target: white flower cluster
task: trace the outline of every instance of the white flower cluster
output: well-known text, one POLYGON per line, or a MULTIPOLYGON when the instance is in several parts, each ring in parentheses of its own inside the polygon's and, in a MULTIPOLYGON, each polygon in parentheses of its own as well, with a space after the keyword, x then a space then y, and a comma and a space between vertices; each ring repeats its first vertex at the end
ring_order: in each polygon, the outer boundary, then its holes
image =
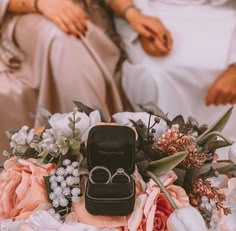
POLYGON ((218 231, 219 229, 219 218, 217 214, 216 203, 214 200, 209 200, 209 198, 205 196, 202 196, 201 201, 202 201, 200 206, 204 209, 208 210, 211 214, 210 226, 209 231, 218 231))
POLYGON ((13 154, 20 155, 26 154, 25 153, 29 147, 33 139, 35 134, 34 133, 34 129, 29 129, 29 127, 25 126, 23 126, 20 131, 16 133, 11 136, 10 148, 12 149, 13 154))
POLYGON ((74 202, 78 202, 80 198, 81 193, 80 186, 79 162, 76 161, 72 162, 68 159, 65 159, 62 166, 57 169, 56 171, 52 172, 50 178, 49 177, 50 187, 52 191, 49 195, 49 197, 52 202, 53 209, 49 210, 50 214, 54 216, 57 220, 60 220, 60 214, 55 212, 55 208, 56 209, 60 207, 66 207, 67 210, 69 205, 70 206, 71 201, 74 202))
POLYGON ((68 152, 70 146, 67 138, 63 136, 62 132, 60 129, 56 129, 50 128, 52 129, 46 129, 42 136, 43 140, 41 142, 41 147, 53 156, 57 157, 58 156, 61 154, 64 155, 68 152))

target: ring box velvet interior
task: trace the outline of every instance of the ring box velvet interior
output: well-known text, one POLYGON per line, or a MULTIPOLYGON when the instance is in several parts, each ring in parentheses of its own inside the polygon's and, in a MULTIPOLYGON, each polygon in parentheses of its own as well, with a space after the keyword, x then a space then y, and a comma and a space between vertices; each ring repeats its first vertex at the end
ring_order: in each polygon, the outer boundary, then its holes
MULTIPOLYGON (((90 171, 96 166, 103 166, 109 169, 112 175, 114 174, 118 168, 123 168, 129 176, 134 172, 135 166, 135 133, 133 129, 125 126, 113 126, 107 125, 105 126, 96 126, 91 129, 89 133, 87 146, 88 158, 87 157, 88 167, 90 171)), ((126 177, 121 177, 119 182, 117 179, 114 183, 93 183, 88 180, 86 187, 85 200, 85 205, 88 212, 94 215, 105 215, 120 216, 127 215, 133 211, 135 199, 135 181, 130 176, 130 183, 126 177)), ((97 171, 93 171, 93 181, 97 182, 101 182, 101 178, 104 177, 103 182, 107 181, 108 175, 104 170, 103 175, 97 171)))

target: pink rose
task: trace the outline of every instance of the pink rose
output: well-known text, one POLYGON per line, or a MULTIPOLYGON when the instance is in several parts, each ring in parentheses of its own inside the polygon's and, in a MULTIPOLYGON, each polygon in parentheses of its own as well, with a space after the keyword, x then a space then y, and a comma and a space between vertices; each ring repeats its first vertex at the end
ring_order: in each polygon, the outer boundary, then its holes
MULTIPOLYGON (((173 211, 171 206, 166 198, 163 193, 161 193, 160 189, 152 179, 147 184, 147 188, 146 193, 141 195, 136 199, 135 206, 134 210, 128 221, 128 229, 131 231, 137 231, 135 230, 144 231, 154 231, 152 230, 159 231, 163 231, 167 230, 166 222, 168 218, 173 211)), ((189 205, 189 201, 188 197, 183 188, 176 186, 172 184, 176 177, 173 171, 160 178, 160 179, 169 192, 171 196, 179 208, 184 207, 189 205)))
POLYGON ((24 160, 13 157, 5 162, 4 166, 4 170, 0 176, 0 222, 4 219, 11 219, 15 220, 24 219, 28 218, 32 212, 42 208, 47 209, 48 207, 48 198, 44 181, 44 176, 48 176, 50 171, 55 167, 52 164, 42 165, 39 164, 33 159, 24 160))

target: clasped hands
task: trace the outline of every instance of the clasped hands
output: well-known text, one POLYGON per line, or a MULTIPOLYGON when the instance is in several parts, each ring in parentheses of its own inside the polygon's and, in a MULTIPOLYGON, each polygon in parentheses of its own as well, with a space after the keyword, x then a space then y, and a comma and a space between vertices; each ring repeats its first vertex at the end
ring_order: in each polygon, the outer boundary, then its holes
POLYGON ((172 48, 173 41, 171 33, 169 32, 162 22, 158 18, 152 17, 142 14, 139 10, 135 8, 131 8, 126 14, 126 18, 131 27, 139 34, 140 41, 144 50, 150 55, 153 56, 165 56, 169 54, 172 48))
MULTIPOLYGON (((138 11, 138 10, 134 8, 127 11, 126 18, 131 27, 140 34, 140 41, 145 51, 152 56, 166 56, 171 52, 173 41, 171 34, 169 31, 159 19, 145 15, 138 11)), ((38 7, 42 14, 62 29, 65 33, 72 34, 78 37, 85 35, 87 28, 87 20, 88 18, 86 14, 79 6, 68 0, 38 0, 38 7)), ((210 87, 206 96, 205 101, 207 105, 215 105, 236 104, 236 67, 229 67, 210 87)))
MULTIPOLYGON (((157 18, 146 16, 134 8, 127 13, 126 18, 130 25, 135 31, 139 33, 140 37, 140 41, 144 49, 149 55, 154 56, 166 56, 171 52, 173 41, 171 34, 161 21, 157 18)), ((206 105, 217 105, 236 104, 236 67, 228 67, 226 71, 218 77, 214 83, 209 87, 205 100, 206 105)))

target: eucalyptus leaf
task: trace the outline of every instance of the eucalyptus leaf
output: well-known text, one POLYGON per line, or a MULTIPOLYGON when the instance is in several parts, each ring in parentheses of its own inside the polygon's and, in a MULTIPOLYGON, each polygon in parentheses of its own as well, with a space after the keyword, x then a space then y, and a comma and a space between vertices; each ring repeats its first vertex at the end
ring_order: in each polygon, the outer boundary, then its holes
POLYGON ((212 140, 208 142, 204 145, 203 149, 206 150, 210 150, 208 151, 213 152, 217 149, 225 147, 232 145, 233 141, 225 140, 212 140))
POLYGON ((213 169, 217 170, 220 174, 225 174, 232 171, 236 170, 236 165, 230 162, 226 161, 221 161, 223 162, 212 163, 206 164, 202 166, 199 170, 199 174, 202 175, 206 175, 213 169))
POLYGON ((89 107, 78 101, 73 101, 74 103, 78 108, 80 112, 84 112, 85 114, 89 116, 92 111, 93 113, 94 109, 89 107))
POLYGON ((74 130, 74 123, 70 122, 68 123, 68 127, 72 130, 74 130))
POLYGON ((214 131, 207 133, 202 139, 198 141, 198 145, 201 146, 205 144, 210 141, 216 141, 217 136, 218 137, 222 138, 225 142, 229 143, 229 145, 233 144, 234 142, 229 139, 228 139, 221 134, 221 133, 217 131, 214 131))
POLYGON ((176 116, 171 122, 171 125, 178 124, 180 129, 180 132, 182 132, 185 125, 185 123, 184 119, 182 115, 180 115, 176 116))
POLYGON ((141 105, 138 105, 142 110, 149 113, 150 112, 152 112, 154 115, 159 117, 165 120, 166 120, 166 121, 169 125, 170 123, 171 122, 167 116, 155 103, 151 102, 141 105))
POLYGON ((198 144, 202 142, 202 138, 203 140, 204 138, 208 133, 212 132, 217 131, 221 132, 224 128, 228 121, 232 113, 233 109, 233 107, 232 107, 226 111, 215 123, 211 126, 202 134, 196 139, 196 141, 198 144))
POLYGON ((80 149, 80 145, 81 145, 80 141, 75 141, 71 144, 71 148, 74 150, 79 150, 80 149))
POLYGON ((79 123, 77 122, 81 121, 81 117, 77 117, 75 123, 79 123))
POLYGON ((73 123, 73 121, 72 117, 68 117, 68 121, 72 123, 73 123))
POLYGON ((165 174, 174 168, 179 164, 186 158, 187 154, 187 152, 181 152, 174 154, 168 157, 163 158, 159 160, 150 162, 148 169, 150 171, 157 176, 160 176, 165 174))

